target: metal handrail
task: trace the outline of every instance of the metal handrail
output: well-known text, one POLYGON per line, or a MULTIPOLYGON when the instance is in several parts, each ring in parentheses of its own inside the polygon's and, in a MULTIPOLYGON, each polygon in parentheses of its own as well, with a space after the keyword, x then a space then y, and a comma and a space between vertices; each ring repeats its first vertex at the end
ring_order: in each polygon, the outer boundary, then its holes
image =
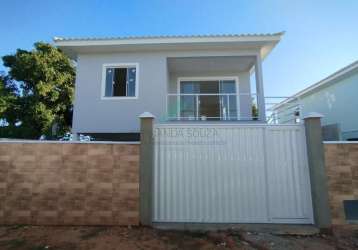
MULTIPOLYGON (((239 105, 240 101, 240 97, 246 96, 256 100, 256 94, 248 93, 169 93, 167 96, 167 103, 169 103, 168 100, 169 97, 178 97, 176 107, 176 115, 167 117, 171 120, 203 120, 208 119, 229 120, 256 120, 259 118, 255 116, 244 117, 239 113, 240 107, 239 105), (220 112, 223 113, 218 116, 201 116, 200 111, 200 97, 204 96, 208 96, 227 97, 224 99, 219 98, 218 103, 220 107, 220 112), (181 103, 181 98, 186 96, 195 97, 193 116, 182 116, 180 115, 182 111, 180 101, 181 103), (236 106, 234 114, 231 113, 232 109, 230 109, 230 97, 236 96, 236 106)), ((254 104, 257 105, 257 102, 254 104)))
POLYGON ((243 95, 250 96, 256 96, 256 94, 246 93, 238 93, 240 94, 232 93, 196 93, 190 94, 186 93, 176 94, 169 93, 168 96, 222 96, 220 95, 226 96, 224 95, 237 96, 243 95))
MULTIPOLYGON (((170 115, 167 111, 168 119, 173 120, 196 120, 209 119, 247 121, 258 120, 260 115, 254 115, 251 110, 251 116, 243 116, 240 113, 240 97, 246 96, 251 98, 251 105, 256 107, 258 113, 260 112, 256 93, 167 93, 167 110, 168 112, 168 99, 171 97, 178 97, 175 115, 170 115), (226 109, 228 110, 226 115, 207 117, 200 117, 200 96, 215 96, 222 97, 226 96, 226 109), (193 116, 181 116, 181 107, 180 103, 183 96, 190 96, 195 97, 194 108, 194 112, 193 116), (229 97, 233 96, 237 97, 236 101, 237 105, 235 114, 230 114, 229 97)), ((297 123, 301 121, 301 112, 302 106, 300 103, 298 98, 287 97, 283 96, 266 96, 265 99, 270 101, 265 101, 265 110, 267 115, 266 122, 276 124, 297 123), (289 100, 287 103, 282 103, 282 99, 289 100), (276 106, 279 104, 281 105, 277 110, 276 106)), ((222 106, 224 101, 219 99, 218 105, 222 106)))
MULTIPOLYGON (((294 123, 298 123, 302 121, 301 116, 302 105, 299 99, 300 98, 292 97, 276 97, 277 100, 281 100, 276 103, 274 102, 266 103, 266 105, 271 105, 265 109, 269 114, 267 117, 267 123, 281 124, 294 123), (282 101, 284 100, 285 102, 282 101)), ((269 97, 270 100, 274 97, 269 97)))

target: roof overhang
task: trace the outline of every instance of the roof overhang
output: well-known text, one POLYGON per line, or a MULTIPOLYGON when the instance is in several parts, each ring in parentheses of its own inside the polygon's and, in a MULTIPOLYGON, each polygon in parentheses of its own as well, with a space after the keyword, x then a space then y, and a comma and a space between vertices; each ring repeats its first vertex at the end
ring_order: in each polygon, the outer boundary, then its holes
POLYGON ((212 56, 206 56, 202 57, 180 57, 168 58, 168 69, 170 73, 183 74, 201 74, 205 75, 208 71, 213 72, 240 72, 249 71, 255 64, 256 60, 256 56, 218 56, 220 57, 212 56))
POLYGON ((356 72, 358 72, 358 61, 355 61, 347 66, 335 72, 327 77, 312 85, 300 91, 294 95, 273 106, 272 110, 276 110, 280 108, 284 105, 291 102, 295 101, 300 98, 301 98, 321 89, 329 86, 335 83, 344 78, 348 77, 352 74, 356 72))
POLYGON ((254 49, 259 50, 263 60, 267 56, 280 40, 284 33, 285 32, 269 34, 237 35, 224 35, 202 36, 169 36, 147 37, 101 38, 66 38, 54 37, 54 44, 73 59, 76 59, 78 54, 85 53, 99 53, 152 51, 172 51, 195 50, 235 50, 254 49))

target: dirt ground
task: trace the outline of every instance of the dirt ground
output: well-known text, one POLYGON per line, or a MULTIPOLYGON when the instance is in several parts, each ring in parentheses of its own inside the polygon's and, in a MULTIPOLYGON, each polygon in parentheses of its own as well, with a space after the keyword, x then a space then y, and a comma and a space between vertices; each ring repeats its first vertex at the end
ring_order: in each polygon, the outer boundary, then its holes
POLYGON ((23 226, 20 225, 16 226, 0 227, 0 250, 15 250, 19 249, 32 250, 57 249, 58 250, 101 250, 119 249, 124 250, 147 249, 245 249, 258 249, 262 250, 267 249, 317 249, 321 250, 330 249, 358 249, 358 230, 339 230, 329 235, 320 234, 308 236, 290 235, 280 235, 268 233, 263 233, 240 231, 196 232, 165 231, 142 227, 76 227, 23 226))

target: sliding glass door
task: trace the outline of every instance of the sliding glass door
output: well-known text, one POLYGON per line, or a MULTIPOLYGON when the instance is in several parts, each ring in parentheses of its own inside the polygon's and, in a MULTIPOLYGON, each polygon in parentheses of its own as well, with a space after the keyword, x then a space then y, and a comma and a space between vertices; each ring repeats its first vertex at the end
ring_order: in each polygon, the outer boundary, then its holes
POLYGON ((233 120, 237 119, 237 93, 235 80, 188 80, 184 81, 180 81, 180 85, 179 106, 181 119, 188 120, 233 120))
POLYGON ((220 91, 220 98, 221 116, 222 120, 236 120, 238 119, 237 114, 237 98, 236 85, 235 81, 231 80, 225 80, 223 81, 219 81, 220 91))

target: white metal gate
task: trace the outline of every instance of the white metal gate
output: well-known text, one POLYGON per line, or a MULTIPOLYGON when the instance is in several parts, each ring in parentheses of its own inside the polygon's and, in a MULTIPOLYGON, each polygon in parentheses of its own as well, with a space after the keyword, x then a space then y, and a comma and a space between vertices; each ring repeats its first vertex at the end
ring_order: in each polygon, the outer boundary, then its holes
POLYGON ((302 125, 208 125, 160 124, 155 126, 154 211, 154 222, 190 222, 213 223, 313 223, 313 217, 304 129, 302 125))

